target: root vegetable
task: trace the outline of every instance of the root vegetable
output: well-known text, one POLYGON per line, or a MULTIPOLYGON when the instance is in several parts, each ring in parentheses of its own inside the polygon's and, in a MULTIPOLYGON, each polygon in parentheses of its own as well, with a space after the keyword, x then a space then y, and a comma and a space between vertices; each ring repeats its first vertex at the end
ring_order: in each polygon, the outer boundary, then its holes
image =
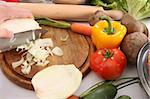
POLYGON ((147 42, 148 42, 148 38, 147 37, 144 33, 138 32, 133 32, 135 33, 128 34, 124 39, 121 45, 121 48, 122 50, 126 55, 129 62, 135 64, 136 63, 136 59, 139 51, 142 46, 147 42))
POLYGON ((111 18, 113 20, 121 20, 122 16, 123 18, 124 13, 122 11, 116 10, 99 10, 95 12, 95 15, 91 16, 89 19, 90 26, 91 25, 93 25, 98 22, 100 17, 102 16, 106 16, 111 18))
POLYGON ((104 10, 104 12, 114 20, 121 20, 123 18, 124 14, 122 11, 118 10, 104 10))
MULTIPOLYGON (((103 11, 97 11, 96 10, 95 15, 91 16, 89 19, 89 24, 92 26, 96 24, 99 20, 100 17, 103 16, 108 17, 108 15, 103 11)), ((110 17, 110 19, 111 19, 111 18, 110 17)))
POLYGON ((148 38, 149 32, 147 26, 145 24, 141 22, 142 26, 143 24, 144 32, 143 32, 148 38))
POLYGON ((71 28, 72 31, 77 33, 85 35, 90 36, 92 31, 92 27, 88 24, 78 23, 72 23, 71 28))
POLYGON ((143 23, 141 23, 141 22, 136 20, 135 18, 128 14, 125 14, 122 19, 121 22, 121 23, 127 27, 127 33, 141 32, 144 33, 145 29, 145 25, 144 27, 143 23))

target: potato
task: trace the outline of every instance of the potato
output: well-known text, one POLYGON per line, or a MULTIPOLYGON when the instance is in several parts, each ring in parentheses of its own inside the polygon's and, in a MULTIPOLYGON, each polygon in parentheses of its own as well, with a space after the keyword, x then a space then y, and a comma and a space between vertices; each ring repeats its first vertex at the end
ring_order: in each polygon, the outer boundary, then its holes
POLYGON ((100 19, 98 19, 102 16, 104 16, 108 17, 108 15, 103 11, 96 11, 94 15, 89 18, 89 24, 92 26, 96 24, 100 19))
POLYGON ((145 24, 141 22, 141 24, 142 24, 144 29, 143 33, 148 37, 149 33, 148 29, 145 24))
POLYGON ((125 54, 126 55, 129 62, 135 64, 136 63, 136 59, 139 51, 142 46, 147 42, 148 42, 148 38, 144 33, 140 32, 133 32, 135 33, 131 33, 126 36, 122 42, 121 47, 122 50, 125 54))
POLYGON ((121 20, 124 14, 122 11, 116 10, 100 10, 96 11, 94 15, 89 18, 89 22, 91 26, 92 24, 92 26, 100 20, 98 19, 102 16, 105 16, 110 18, 112 20, 121 20))
POLYGON ((128 14, 125 14, 122 19, 121 22, 122 24, 126 26, 128 35, 130 33, 139 32, 143 32, 144 34, 145 28, 144 26, 143 23, 140 23, 142 22, 135 20, 137 19, 133 19, 135 18, 128 14))

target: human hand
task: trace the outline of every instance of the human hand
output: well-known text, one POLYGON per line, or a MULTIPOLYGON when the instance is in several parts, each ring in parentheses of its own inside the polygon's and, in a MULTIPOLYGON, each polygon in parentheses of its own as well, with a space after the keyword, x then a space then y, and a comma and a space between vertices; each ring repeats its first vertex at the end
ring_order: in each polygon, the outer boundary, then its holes
MULTIPOLYGON (((10 6, 5 2, 1 2, 0 0, 0 24, 6 21, 6 20, 18 18, 33 18, 33 16, 31 12, 29 10, 25 9, 18 8, 10 6)), ((3 28, 0 28, 0 38, 12 38, 13 37, 13 33, 12 32, 7 30, 3 28)))

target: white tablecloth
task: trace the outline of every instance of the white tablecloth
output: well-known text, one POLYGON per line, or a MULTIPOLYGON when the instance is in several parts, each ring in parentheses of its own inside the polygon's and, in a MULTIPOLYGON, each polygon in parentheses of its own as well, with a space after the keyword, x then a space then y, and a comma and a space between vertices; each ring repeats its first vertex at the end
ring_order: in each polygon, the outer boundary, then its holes
MULTIPOLYGON (((27 90, 18 86, 11 82, 3 75, 2 71, 0 71, 0 99, 37 99, 34 92, 29 90, 27 90)), ((139 85, 140 84, 133 84, 135 85, 131 85, 118 91, 117 97, 119 95, 128 95, 132 97, 132 99, 148 99, 148 98, 144 91, 139 85)), ((83 81, 79 89, 75 94, 78 95, 85 90, 94 84, 103 80, 99 78, 92 72, 90 72, 83 80, 83 81)), ((123 75, 125 77, 133 76, 137 76, 136 66, 128 66, 125 71, 123 75)))

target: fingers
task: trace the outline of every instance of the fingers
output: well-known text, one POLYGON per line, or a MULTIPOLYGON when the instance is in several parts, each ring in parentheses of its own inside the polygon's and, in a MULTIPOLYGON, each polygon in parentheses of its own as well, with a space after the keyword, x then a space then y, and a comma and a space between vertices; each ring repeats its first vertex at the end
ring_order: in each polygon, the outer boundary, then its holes
POLYGON ((33 18, 33 16, 31 12, 29 10, 25 9, 18 8, 14 7, 12 7, 10 15, 11 19, 18 18, 33 18))
POLYGON ((0 29, 0 38, 13 38, 14 34, 10 31, 9 31, 6 29, 0 29))

